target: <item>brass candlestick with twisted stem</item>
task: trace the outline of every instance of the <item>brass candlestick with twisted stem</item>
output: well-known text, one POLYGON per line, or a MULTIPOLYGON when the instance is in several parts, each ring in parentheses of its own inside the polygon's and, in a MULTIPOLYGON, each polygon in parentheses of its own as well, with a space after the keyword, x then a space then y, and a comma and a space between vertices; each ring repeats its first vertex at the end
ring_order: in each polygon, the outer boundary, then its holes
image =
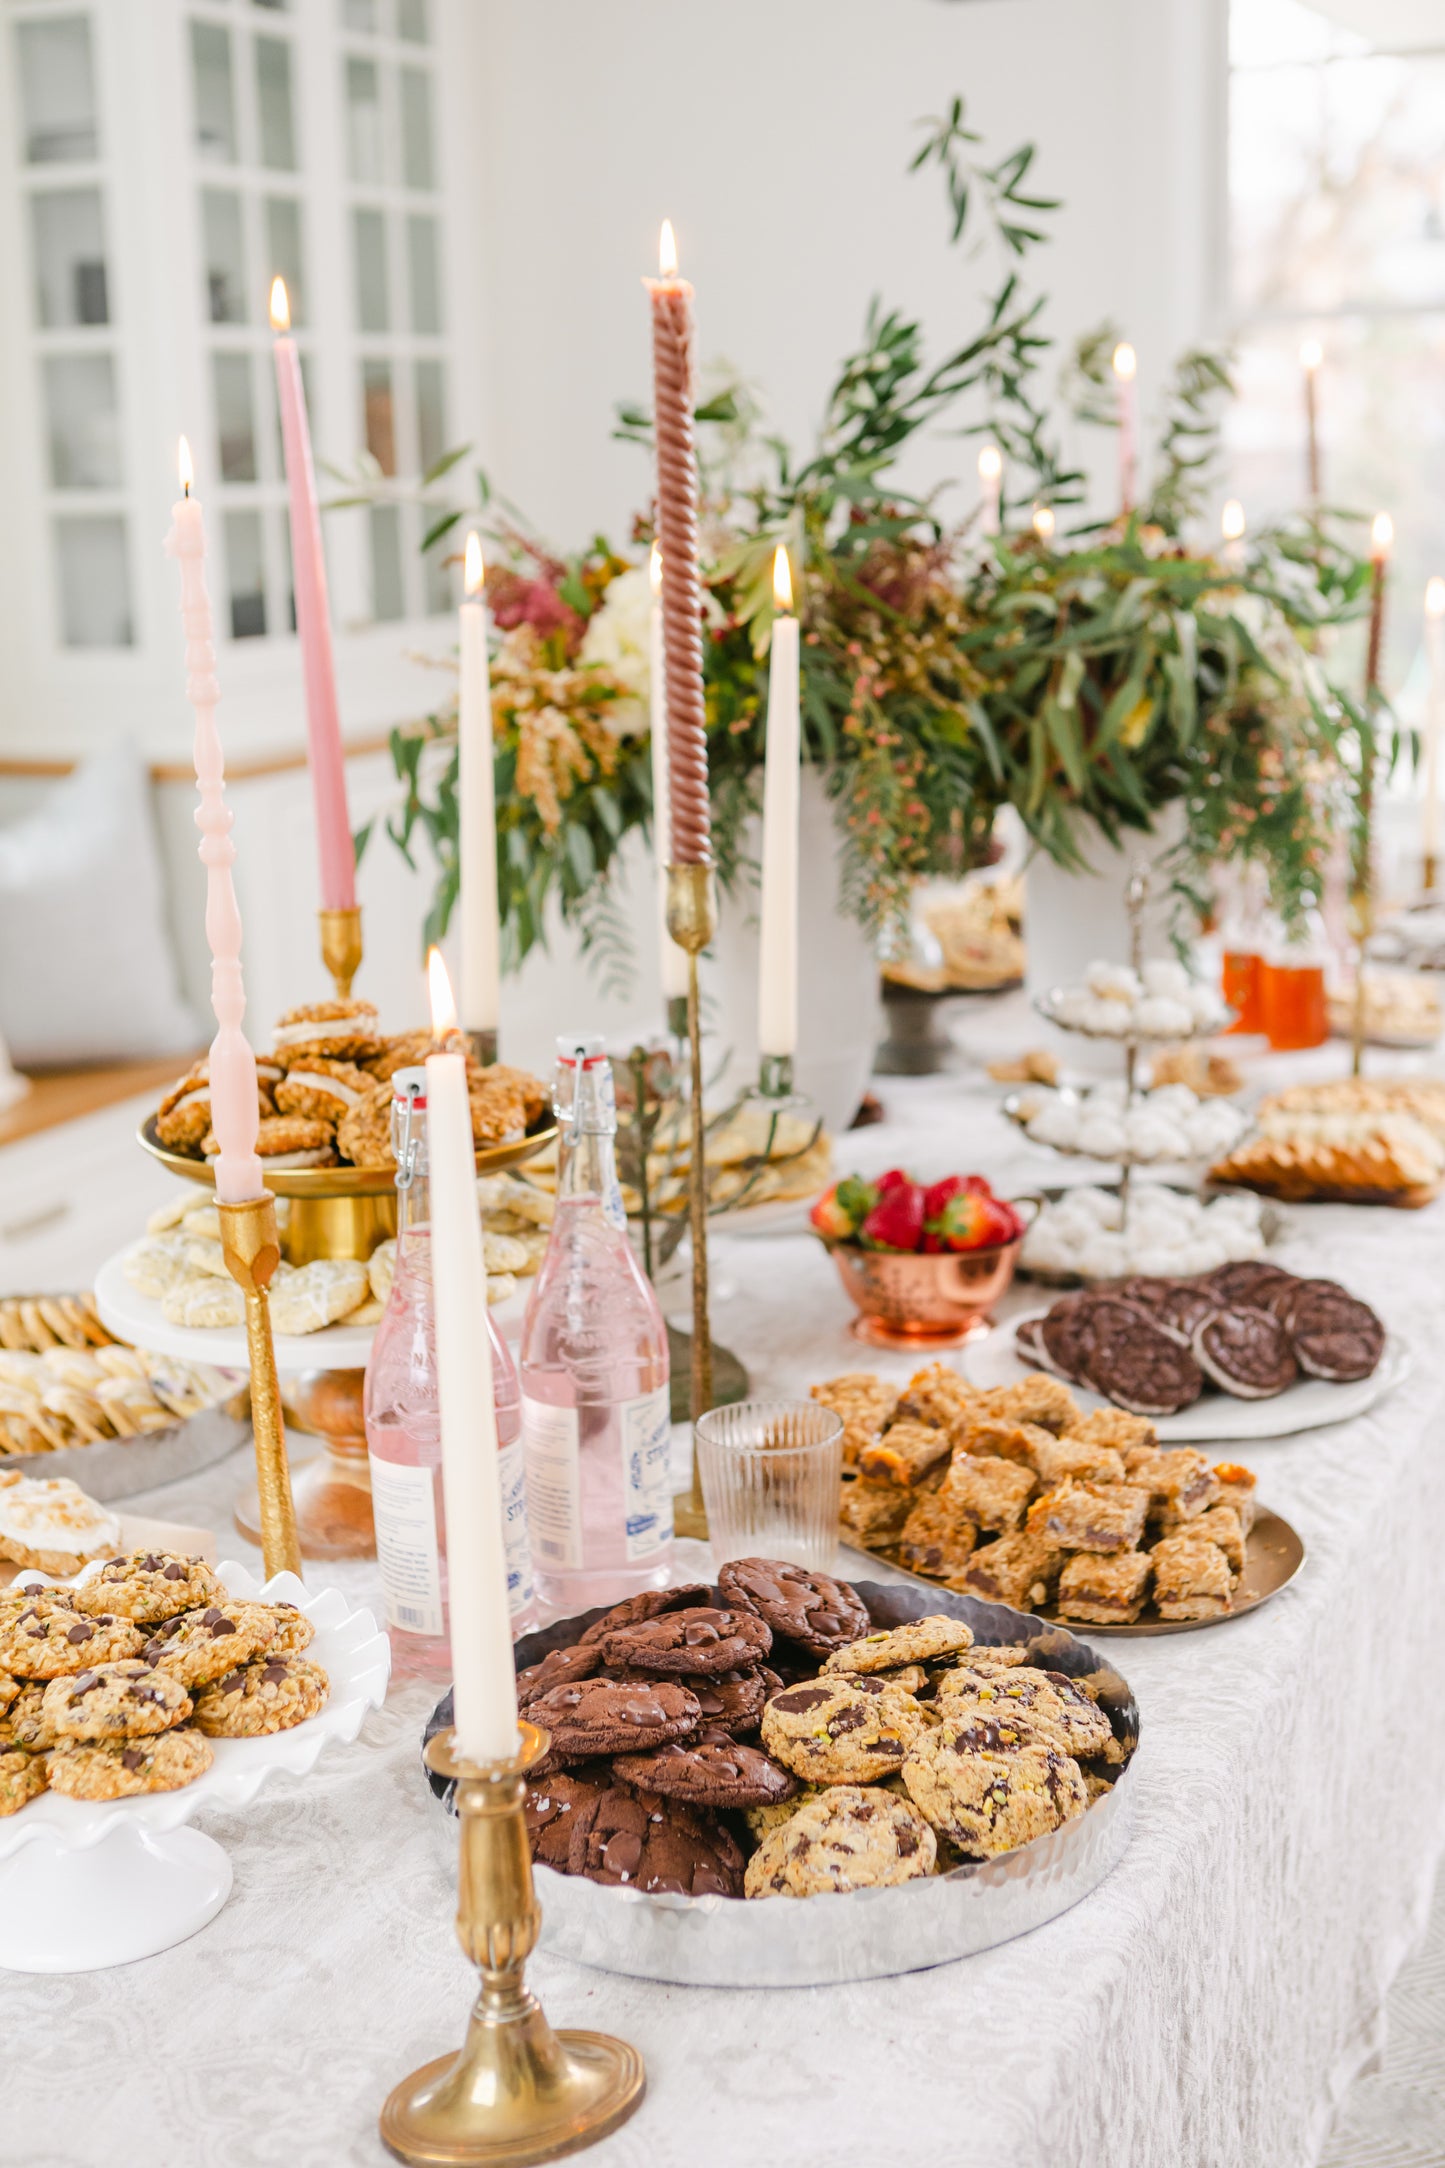
MULTIPOLYGON (((691 1346, 691 1411, 693 1423, 713 1405, 713 1379, 708 1290, 706 1143, 698 975, 700 955, 716 933, 717 911, 712 869, 708 864, 680 864, 668 866, 667 924, 671 937, 688 956, 687 1028, 690 1059, 690 1117, 689 1214, 692 1245, 693 1323, 691 1346)), ((707 1541, 708 1525, 694 1443, 690 1489, 674 1498, 674 1529, 679 1534, 707 1541)))
POLYGON ((286 1570, 300 1576, 302 1571, 270 1317, 268 1287, 281 1258, 273 1195, 264 1191, 259 1197, 238 1203, 217 1202, 225 1264, 244 1294, 251 1383, 251 1408, 258 1489, 261 1541, 266 1579, 286 1570))
POLYGON ((645 2069, 637 2050, 617 2038, 588 2030, 553 2031, 523 1975, 541 1926, 522 1807, 529 1773, 549 1748, 548 1734, 522 1719, 518 1754, 513 1759, 477 1765, 460 1758, 454 1732, 437 1733, 425 1749, 429 1768, 455 1782, 460 1834, 457 1934, 466 1955, 481 1971, 481 1985, 462 2050, 422 2066, 393 2089, 380 2115, 381 2139, 398 2159, 415 2164, 526 2164, 555 2158, 597 2142, 633 2114, 645 2091, 645 2069))

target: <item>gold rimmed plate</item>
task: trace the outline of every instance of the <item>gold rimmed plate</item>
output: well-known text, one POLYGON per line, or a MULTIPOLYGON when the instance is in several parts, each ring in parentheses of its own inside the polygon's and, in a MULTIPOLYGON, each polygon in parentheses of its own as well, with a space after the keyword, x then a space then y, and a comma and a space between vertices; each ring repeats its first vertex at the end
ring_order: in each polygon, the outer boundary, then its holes
MULTIPOLYGON (((1137 1622, 1113 1624, 1068 1619, 1051 1604, 1037 1607, 1033 1615, 1042 1621, 1090 1637, 1141 1637, 1177 1634, 1222 1625, 1250 1614, 1291 1582, 1301 1570, 1307 1557, 1304 1542, 1292 1525, 1270 1509, 1260 1507, 1245 1547, 1244 1574, 1233 1592, 1231 1611, 1208 1618, 1192 1620, 1166 1620, 1159 1617, 1151 1601, 1137 1622)), ((882 1559, 916 1585, 941 1590, 945 1585, 902 1566, 887 1552, 869 1553, 840 1536, 841 1546, 860 1557, 882 1559)))
MULTIPOLYGON (((344 1165, 274 1168, 262 1161, 267 1188, 275 1195, 295 1199, 390 1196, 394 1188, 394 1169, 362 1168, 344 1165)), ((478 1148, 475 1165, 478 1175, 499 1172, 533 1158, 556 1140, 556 1121, 550 1117, 518 1140, 478 1148)), ((156 1116, 151 1115, 137 1131, 139 1144, 170 1172, 208 1188, 214 1188, 214 1164, 163 1146, 156 1135, 156 1116)))

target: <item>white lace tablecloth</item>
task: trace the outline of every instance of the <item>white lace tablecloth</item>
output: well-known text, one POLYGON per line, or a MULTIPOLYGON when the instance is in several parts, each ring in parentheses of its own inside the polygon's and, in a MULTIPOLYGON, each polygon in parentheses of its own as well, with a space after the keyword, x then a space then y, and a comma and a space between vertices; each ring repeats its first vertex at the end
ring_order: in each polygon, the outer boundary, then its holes
MULTIPOLYGON (((1384 1991, 1420 1926, 1445 1823, 1445 1729, 1434 1713, 1432 1653, 1445 1637, 1445 1448, 1441 1310, 1445 1210, 1416 1213, 1315 1208, 1291 1213, 1281 1261, 1348 1280, 1414 1345, 1415 1373, 1376 1412, 1347 1426, 1250 1450, 1264 1498, 1296 1524, 1310 1550, 1303 1575, 1257 1615, 1185 1636, 1110 1644, 1142 1709, 1135 1837, 1122 1863, 1094 1895, 1045 1929, 973 1960, 897 1979, 834 1989, 738 1992, 650 1985, 538 1956, 530 1974, 554 2022, 620 2031, 646 2056, 649 2094, 633 2121, 591 2155, 602 2168, 822 2168, 1253 2168, 1304 2168, 1316 2159, 1338 2097, 1374 2045, 1384 1991)), ((5 1976, 0 1998, 8 2077, 0 2117, 0 2159, 49 2168, 150 2168, 159 2159, 199 2168, 323 2168, 384 2162, 375 2117, 395 2079, 461 2039, 473 1981, 453 1937, 455 1842, 418 1765, 429 1690, 410 1685, 309 1779, 267 1791, 245 1816, 207 1819, 235 1863, 235 1892, 217 1920, 190 1943, 118 1972, 63 1978, 5 1976)), ((745 1356, 757 1388, 789 1391, 862 1361, 830 1263, 805 1233, 716 1242, 716 1333, 745 1356)), ((889 1124, 842 1142, 844 1164, 998 1168, 1019 1188, 1059 1176, 1060 1163, 1005 1128, 988 1092, 955 1079, 884 1084, 889 1124)), ((216 1527, 223 1555, 255 1558, 228 1529, 240 1461, 153 1495, 146 1509, 216 1527)), ((312 1576, 375 1602, 372 1568, 321 1566, 312 1576)))

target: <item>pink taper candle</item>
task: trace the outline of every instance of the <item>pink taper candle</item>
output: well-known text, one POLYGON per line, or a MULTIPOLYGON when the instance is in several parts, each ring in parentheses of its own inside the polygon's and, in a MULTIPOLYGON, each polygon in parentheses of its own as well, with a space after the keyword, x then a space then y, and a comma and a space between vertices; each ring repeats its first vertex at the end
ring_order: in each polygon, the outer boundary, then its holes
POLYGON ((245 1000, 241 960, 242 927, 231 874, 236 852, 231 836, 233 816, 225 802, 223 754, 215 717, 220 695, 216 674, 211 607, 205 579, 205 541, 201 507, 191 492, 192 473, 189 446, 183 436, 180 445, 181 498, 173 508, 173 523, 164 545, 181 569, 181 606, 186 645, 187 694, 195 716, 194 761, 201 801, 195 817, 202 836, 198 854, 207 870, 206 934, 212 957, 212 1004, 219 1028, 210 1050, 209 1072, 212 1124, 220 1147, 215 1169, 216 1195, 222 1203, 240 1203, 260 1197, 265 1189, 261 1162, 255 1151, 259 1115, 255 1057, 243 1031, 245 1000))
POLYGON ((322 907, 335 911, 355 907, 354 854, 347 803, 344 760, 337 701, 325 561, 303 382, 296 343, 289 335, 290 311, 284 280, 274 279, 270 304, 276 372, 288 490, 293 581, 305 686, 309 763, 316 811, 322 907))

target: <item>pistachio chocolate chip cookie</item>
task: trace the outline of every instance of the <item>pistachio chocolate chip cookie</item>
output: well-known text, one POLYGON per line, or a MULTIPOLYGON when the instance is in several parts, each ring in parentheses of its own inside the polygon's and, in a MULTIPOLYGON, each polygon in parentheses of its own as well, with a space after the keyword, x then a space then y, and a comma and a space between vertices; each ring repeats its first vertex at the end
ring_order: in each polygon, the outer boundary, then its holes
POLYGON ((36 1592, 0 1625, 0 1666, 22 1680, 47 1680, 140 1653, 143 1638, 131 1620, 98 1610, 90 1615, 80 1615, 70 1600, 75 1591, 36 1592))
POLYGON ((1089 1800, 1082 1775, 1074 1759, 1043 1743, 1018 1743, 1007 1735, 1016 1728, 990 1718, 946 1722, 923 1734, 903 1763, 902 1774, 909 1795, 930 1824, 968 1859, 992 1858, 1053 1831, 1085 1811, 1089 1800))
POLYGON ((1074 1758, 1088 1758, 1105 1753, 1113 1743, 1113 1731, 1107 1715, 1064 1675, 1026 1666, 992 1673, 966 1663, 943 1675, 937 1686, 937 1698, 947 1721, 975 1715, 1017 1730, 1026 1739, 1049 1745, 1074 1758))
POLYGON ((210 1567, 199 1557, 151 1551, 138 1551, 110 1560, 70 1591, 75 1608, 93 1617, 102 1613, 114 1614, 142 1625, 164 1622, 184 1612, 226 1602, 225 1590, 210 1567))
POLYGON ((41 1717, 63 1739, 93 1740, 144 1737, 173 1728, 191 1714, 192 1702, 180 1680, 139 1657, 92 1667, 74 1675, 55 1679, 46 1687, 41 1717))
POLYGON ((183 1788, 206 1772, 214 1758, 209 1744, 188 1726, 145 1739, 72 1744, 58 1749, 47 1757, 50 1788, 75 1799, 98 1801, 183 1788))
POLYGON ((256 1737, 292 1728, 318 1714, 328 1698, 329 1680, 323 1668, 308 1658, 266 1655, 257 1661, 240 1666, 213 1684, 197 1689, 194 1721, 200 1731, 212 1737, 256 1737))
POLYGON ((907 1802, 883 1790, 841 1784, 807 1802, 764 1839, 747 1865, 744 1893, 750 1898, 799 1897, 894 1885, 931 1874, 936 1860, 936 1836, 922 1816, 907 1802))
POLYGON ((730 1560, 719 1569, 719 1588, 730 1603, 755 1611, 775 1633, 820 1656, 853 1642, 868 1631, 869 1617, 865 1607, 852 1589, 830 1576, 789 1563, 760 1558, 730 1560))
POLYGON ((865 1674, 888 1671, 912 1663, 924 1664, 968 1650, 974 1641, 971 1629, 960 1621, 939 1614, 903 1624, 893 1629, 876 1631, 833 1651, 822 1668, 828 1673, 865 1674))
POLYGON ((271 1648, 275 1629, 267 1606, 225 1602, 182 1614, 166 1623, 146 1645, 146 1659, 190 1689, 210 1684, 271 1648))
POLYGON ((762 1718, 762 1743, 769 1753, 795 1774, 813 1783, 866 1784, 900 1769, 915 1740, 929 1727, 917 1703, 894 1687, 862 1678, 823 1678, 787 1689, 769 1701, 762 1718))
POLYGON ((47 1758, 44 1754, 33 1754, 14 1747, 0 1750, 0 1817, 13 1814, 46 1789, 48 1781, 47 1758))

